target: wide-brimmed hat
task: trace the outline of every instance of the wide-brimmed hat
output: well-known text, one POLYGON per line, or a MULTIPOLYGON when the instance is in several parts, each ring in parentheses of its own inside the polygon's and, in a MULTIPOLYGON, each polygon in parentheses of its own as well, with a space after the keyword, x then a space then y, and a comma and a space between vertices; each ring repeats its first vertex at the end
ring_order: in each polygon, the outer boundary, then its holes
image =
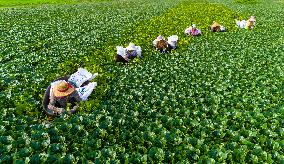
POLYGON ((160 34, 157 38, 157 40, 164 40, 164 37, 161 35, 160 34))
POLYGON ((134 43, 130 43, 128 47, 125 48, 128 50, 137 50, 137 49, 134 43))
POLYGON ((215 21, 213 21, 213 24, 211 26, 212 28, 220 26, 220 24, 215 21))
POLYGON ((74 86, 69 83, 65 81, 61 81, 57 83, 53 88, 53 92, 55 97, 64 97, 69 95, 73 93, 75 90, 74 86))
POLYGON ((249 21, 253 22, 257 21, 255 19, 255 16, 251 16, 249 19, 249 21))

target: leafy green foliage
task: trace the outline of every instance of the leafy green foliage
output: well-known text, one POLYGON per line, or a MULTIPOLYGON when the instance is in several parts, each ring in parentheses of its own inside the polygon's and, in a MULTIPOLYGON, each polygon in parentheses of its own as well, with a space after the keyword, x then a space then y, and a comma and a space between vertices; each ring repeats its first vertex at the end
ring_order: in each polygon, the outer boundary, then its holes
POLYGON ((1 104, 0 123, 0 163, 85 163, 89 162, 100 163, 195 163, 281 163, 284 159, 284 133, 283 60, 283 28, 279 13, 283 6, 275 1, 269 6, 265 3, 261 3, 253 9, 251 5, 233 4, 229 2, 210 3, 203 1, 169 1, 151 1, 144 3, 139 1, 100 3, 19 9, 4 9, 0 15, 3 26, 1 37, 1 67, 0 100, 1 104), (70 74, 82 64, 92 72, 99 72, 98 87, 88 101, 80 107, 82 112, 75 115, 65 115, 50 122, 35 118, 41 109, 39 104, 43 90, 55 77, 65 73, 70 74), (127 65, 116 64, 112 62, 116 44, 125 46, 131 41, 143 48, 144 60, 135 60, 127 65), (161 54, 153 49, 151 41, 161 34, 166 36, 178 34, 180 39, 179 48, 168 54, 161 54), (247 15, 257 15, 257 27, 252 31, 238 29, 234 24, 234 17, 247 17, 247 15), (202 30, 203 36, 194 38, 183 35, 183 29, 194 22, 202 30), (224 33, 209 33, 208 26, 214 19, 227 26, 228 31, 224 33), (267 24, 271 24, 276 28, 271 29, 267 24))
POLYGON ((1 38, 1 55, 0 60, 2 64, 0 76, 1 85, 0 104, 7 108, 17 108, 17 114, 26 114, 40 117, 42 114, 41 104, 42 96, 47 86, 56 78, 67 74, 71 74, 76 71, 78 67, 83 66, 91 72, 99 72, 100 76, 96 80, 100 84, 93 96, 97 99, 89 102, 91 107, 85 108, 85 111, 97 106, 105 94, 109 86, 107 82, 114 76, 105 71, 113 64, 113 56, 115 52, 113 48, 115 44, 119 44, 117 36, 128 36, 127 30, 134 26, 134 22, 147 19, 174 5, 174 2, 166 3, 158 10, 155 2, 144 4, 145 10, 138 10, 141 6, 134 3, 126 3, 114 2, 112 3, 98 3, 82 4, 66 6, 41 7, 33 8, 24 8, 15 10, 11 9, 6 9, 2 11, 1 18, 1 23, 5 24, 1 38), (10 18, 9 23, 3 18, 10 18), (134 10, 126 10, 131 7, 134 10), (100 11, 95 9, 100 7, 100 11), (123 16, 127 13, 128 17, 123 16), (119 5, 124 7, 118 8, 119 5), (24 31, 17 31, 21 29, 24 31), (70 13, 71 10, 75 11, 70 13))
POLYGON ((259 1, 257 0, 234 0, 235 3, 245 4, 252 3, 256 3, 259 1))
POLYGON ((0 0, 0 7, 4 7, 21 6, 40 5, 47 4, 75 4, 85 2, 85 3, 92 2, 97 2, 108 1, 112 1, 110 0, 0 0))

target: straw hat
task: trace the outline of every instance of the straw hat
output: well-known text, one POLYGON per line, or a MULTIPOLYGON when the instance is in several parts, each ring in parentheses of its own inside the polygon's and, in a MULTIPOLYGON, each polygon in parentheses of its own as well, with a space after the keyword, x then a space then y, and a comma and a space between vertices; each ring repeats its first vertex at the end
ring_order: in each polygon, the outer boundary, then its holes
POLYGON ((211 26, 212 28, 220 26, 220 24, 214 21, 213 20, 213 24, 211 26))
POLYGON ((61 81, 59 82, 54 86, 53 91, 55 97, 64 97, 69 95, 73 93, 75 90, 74 86, 73 86, 69 83, 68 83, 65 81, 61 81))
POLYGON ((128 47, 125 48, 129 51, 130 49, 130 51, 133 50, 137 50, 135 44, 134 43, 130 43, 128 47))

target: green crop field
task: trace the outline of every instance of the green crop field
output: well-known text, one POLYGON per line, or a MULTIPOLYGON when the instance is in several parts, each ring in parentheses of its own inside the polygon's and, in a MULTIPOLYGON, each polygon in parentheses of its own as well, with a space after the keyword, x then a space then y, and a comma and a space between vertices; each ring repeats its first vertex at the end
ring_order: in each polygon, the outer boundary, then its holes
POLYGON ((114 1, 92 0, 26 0, 8 1, 0 0, 0 163, 284 163, 284 4, 282 0, 121 0, 114 1), (73 115, 64 114, 60 117, 49 121, 40 105, 46 88, 55 78, 75 72, 81 66, 94 73, 98 71, 99 75, 95 80, 98 85, 88 100, 80 105, 79 112, 73 115), (113 59, 118 45, 127 46, 131 42, 142 47, 143 59, 135 59, 128 64, 116 64, 113 59), (152 41, 159 35, 168 36, 179 35, 178 48, 170 53, 161 54, 152 47, 152 41), (256 16, 256 27, 251 31, 237 28, 234 19, 246 19, 252 15, 256 16), (202 37, 186 37, 183 32, 193 22, 202 32, 202 37), (211 33, 208 28, 212 21, 218 21, 228 29, 223 33, 211 33))
POLYGON ((39 5, 54 4, 73 4, 84 3, 97 2, 108 1, 112 1, 110 0, 0 0, 0 7, 16 7, 33 6, 39 5))

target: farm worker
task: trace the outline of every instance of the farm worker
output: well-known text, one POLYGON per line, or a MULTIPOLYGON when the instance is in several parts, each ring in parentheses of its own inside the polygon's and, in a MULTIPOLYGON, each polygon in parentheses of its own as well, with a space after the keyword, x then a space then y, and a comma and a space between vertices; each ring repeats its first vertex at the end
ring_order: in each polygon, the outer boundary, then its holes
POLYGON ((164 53, 168 51, 169 49, 169 44, 165 39, 163 36, 159 35, 153 42, 153 46, 162 53, 164 53))
POLYGON ((213 20, 213 24, 211 26, 211 31, 214 32, 224 32, 225 31, 225 27, 214 21, 213 20))
POLYGON ((171 50, 172 49, 176 49, 178 40, 178 36, 177 35, 173 35, 169 37, 168 36, 168 41, 167 41, 169 45, 169 49, 171 50))
POLYGON ((252 30, 255 25, 256 20, 255 17, 256 16, 251 16, 247 21, 245 20, 240 21, 240 20, 235 19, 236 24, 239 28, 243 28, 247 29, 252 30))
POLYGON ((162 53, 169 51, 176 48, 177 47, 178 37, 177 35, 173 35, 169 37, 168 36, 168 40, 164 40, 166 39, 162 36, 160 34, 153 42, 153 46, 162 53))
POLYGON ((256 21, 255 16, 251 16, 247 22, 246 23, 245 29, 247 29, 252 30, 254 26, 256 21))
POLYGON ((79 67, 78 71, 71 75, 69 79, 67 81, 63 80, 59 80, 54 82, 51 84, 50 93, 50 99, 49 103, 47 107, 49 110, 53 111, 54 114, 59 114, 59 115, 63 112, 64 112, 69 102, 72 106, 72 110, 71 108, 70 113, 74 113, 76 110, 78 106, 80 101, 86 101, 89 95, 90 95, 97 84, 96 82, 91 82, 84 86, 82 86, 83 83, 91 81, 94 78, 98 75, 98 73, 92 74, 85 69, 79 67))
POLYGON ((128 59, 132 59, 136 57, 138 57, 142 58, 141 53, 142 51, 140 46, 135 46, 135 44, 133 43, 131 43, 126 47, 125 52, 126 50, 126 55, 128 59))
POLYGON ((201 31, 198 29, 197 29, 195 24, 192 24, 192 26, 186 29, 184 32, 186 35, 198 36, 201 35, 201 31))
POLYGON ((115 57, 115 61, 118 62, 126 63, 129 62, 129 59, 127 58, 125 49, 121 46, 117 46, 116 49, 117 47, 117 53, 115 57))

